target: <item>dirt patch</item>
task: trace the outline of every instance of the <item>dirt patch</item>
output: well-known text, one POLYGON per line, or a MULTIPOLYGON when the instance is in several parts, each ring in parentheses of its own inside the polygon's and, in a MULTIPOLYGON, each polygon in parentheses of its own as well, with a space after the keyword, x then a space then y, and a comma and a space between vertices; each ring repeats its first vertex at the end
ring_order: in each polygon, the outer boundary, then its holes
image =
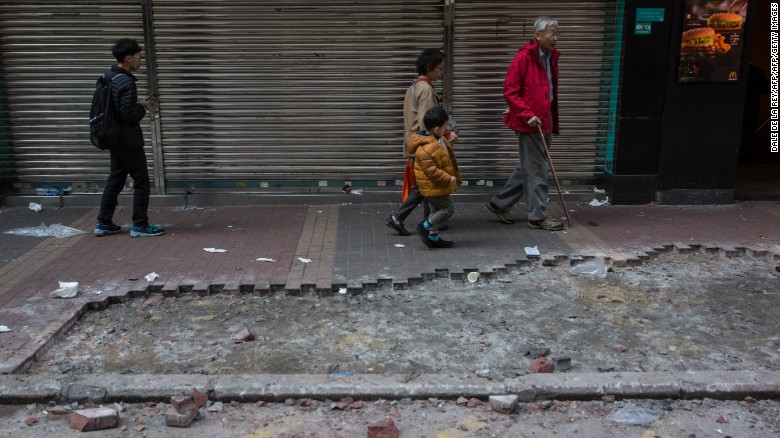
POLYGON ((211 374, 263 373, 478 373, 498 380, 529 373, 528 347, 549 347, 551 356, 571 356, 573 372, 780 369, 780 282, 774 261, 746 256, 728 258, 696 251, 689 254, 664 254, 635 268, 615 268, 604 280, 570 275, 568 266, 545 267, 533 263, 489 282, 463 283, 442 279, 403 291, 375 291, 357 295, 337 294, 330 296, 241 295, 185 296, 170 299, 156 295, 88 314, 29 372, 34 373, 188 373, 211 374), (257 339, 237 344, 232 338, 246 327, 257 339))

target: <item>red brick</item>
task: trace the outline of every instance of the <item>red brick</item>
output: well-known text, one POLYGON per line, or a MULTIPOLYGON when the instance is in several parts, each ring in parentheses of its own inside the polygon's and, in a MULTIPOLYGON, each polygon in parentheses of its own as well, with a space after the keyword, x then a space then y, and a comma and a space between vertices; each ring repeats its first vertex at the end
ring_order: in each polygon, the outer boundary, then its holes
POLYGON ((92 409, 79 410, 72 413, 70 419, 70 428, 79 430, 81 432, 114 428, 118 426, 118 414, 114 409, 108 408, 96 408, 92 409))
POLYGON ((532 362, 531 367, 532 372, 537 373, 552 373, 554 369, 554 364, 542 358, 538 358, 532 362))
POLYGON ((367 438, 399 438, 399 432, 397 428, 392 419, 387 419, 380 421, 368 426, 367 438))
POLYGON ((193 395, 195 404, 200 408, 201 408, 205 407, 208 401, 208 396, 205 394, 197 390, 197 388, 193 388, 193 395))

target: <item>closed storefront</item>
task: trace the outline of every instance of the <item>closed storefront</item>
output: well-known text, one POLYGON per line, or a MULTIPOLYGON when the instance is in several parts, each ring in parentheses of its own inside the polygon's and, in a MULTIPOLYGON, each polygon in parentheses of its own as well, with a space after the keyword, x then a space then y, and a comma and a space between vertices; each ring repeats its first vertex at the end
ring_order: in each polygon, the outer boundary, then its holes
POLYGON ((345 180, 359 186, 392 186, 402 173, 402 94, 416 76, 414 62, 423 47, 446 47, 450 57, 446 83, 438 85, 462 130, 457 150, 464 175, 473 186, 479 180, 506 179, 516 161, 516 139, 500 120, 504 106, 501 88, 506 68, 519 47, 532 37, 535 16, 548 13, 561 21, 561 137, 554 140, 553 156, 559 175, 578 182, 600 180, 607 129, 614 39, 615 2, 457 1, 453 8, 441 0, 335 1, 144 0, 110 4, 74 0, 66 3, 47 1, 4 2, 0 5, 2 65, 5 91, 4 124, 7 139, 3 161, 4 185, 19 193, 42 184, 74 185, 74 192, 100 189, 108 169, 108 156, 90 145, 86 120, 95 78, 113 62, 109 52, 114 40, 127 36, 143 43, 145 60, 139 73, 139 94, 157 93, 159 108, 142 122, 156 193, 176 193, 191 188, 240 192, 263 188, 340 186, 345 180))

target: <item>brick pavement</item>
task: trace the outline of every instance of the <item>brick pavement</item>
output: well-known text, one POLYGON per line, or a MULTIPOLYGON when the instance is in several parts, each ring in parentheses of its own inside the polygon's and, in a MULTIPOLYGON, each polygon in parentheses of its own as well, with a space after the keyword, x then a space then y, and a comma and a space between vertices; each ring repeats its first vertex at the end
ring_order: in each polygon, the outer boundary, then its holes
MULTIPOLYGON (((166 236, 132 240, 127 233, 98 238, 91 235, 96 209, 68 208, 31 214, 22 209, 4 209, 0 218, 2 229, 39 225, 45 217, 91 233, 65 239, 0 236, 0 248, 8 259, 0 267, 0 325, 8 325, 13 331, 0 334, 0 373, 19 372, 42 355, 84 312, 152 293, 174 296, 185 293, 332 293, 345 286, 352 293, 379 288, 403 289, 438 276, 461 280, 468 271, 479 271, 484 280, 515 265, 528 262, 522 248, 536 245, 542 254, 542 263, 557 263, 562 260, 601 255, 609 257, 615 266, 636 263, 656 252, 676 248, 682 251, 697 245, 729 255, 748 253, 754 256, 780 258, 780 202, 769 202, 711 206, 614 206, 592 207, 582 202, 569 205, 576 226, 557 233, 528 229, 523 220, 514 225, 503 225, 479 203, 457 203, 450 230, 442 233, 457 246, 447 250, 427 250, 416 235, 399 237, 383 223, 394 205, 382 204, 220 206, 212 208, 154 208, 149 215, 167 228, 166 236), (57 288, 57 281, 79 281, 79 297, 67 300, 49 298, 48 293, 57 288), (149 283, 144 277, 153 271, 161 277, 149 283), (202 249, 209 247, 227 250, 223 253, 209 253, 202 249), (274 259, 275 263, 257 261, 262 257, 274 259)), ((120 207, 115 220, 128 228, 130 211, 120 207)), ((406 226, 412 230, 422 211, 415 211, 406 226)), ((560 208, 551 204, 552 215, 563 216, 560 208)), ((514 213, 521 220, 523 214, 517 209, 514 213)))

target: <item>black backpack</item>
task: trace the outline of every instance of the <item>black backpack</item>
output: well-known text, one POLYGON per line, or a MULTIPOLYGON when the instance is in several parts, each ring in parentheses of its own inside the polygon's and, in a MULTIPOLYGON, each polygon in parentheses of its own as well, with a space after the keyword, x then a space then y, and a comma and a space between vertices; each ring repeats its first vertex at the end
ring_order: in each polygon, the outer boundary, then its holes
POLYGON ((111 90, 112 81, 122 73, 116 73, 106 72, 98 78, 93 96, 90 114, 90 139, 93 145, 101 150, 105 150, 111 145, 115 145, 119 142, 121 134, 121 123, 117 115, 114 108, 111 90))

